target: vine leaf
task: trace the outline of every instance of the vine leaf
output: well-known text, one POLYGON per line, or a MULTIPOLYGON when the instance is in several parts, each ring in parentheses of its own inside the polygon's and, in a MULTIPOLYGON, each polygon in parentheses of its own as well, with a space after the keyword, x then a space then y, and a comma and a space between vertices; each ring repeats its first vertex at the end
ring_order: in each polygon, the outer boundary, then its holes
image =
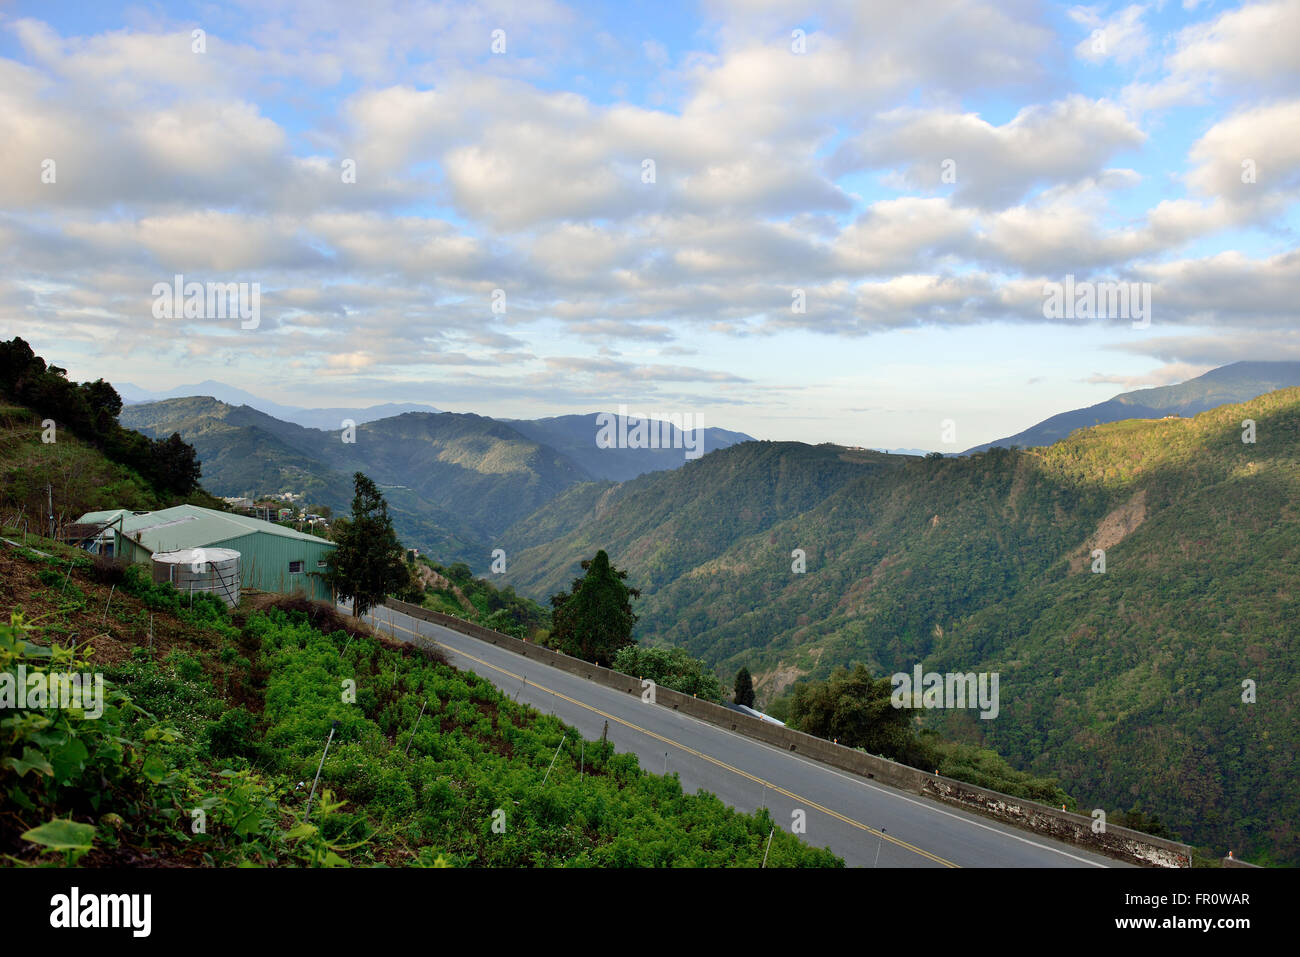
POLYGON ((52 776, 55 771, 42 752, 32 747, 24 747, 22 758, 9 757, 4 759, 4 765, 16 771, 20 778, 30 771, 52 776))
POLYGON ((21 838, 56 850, 89 850, 95 835, 95 829, 93 825, 57 818, 23 833, 21 838))

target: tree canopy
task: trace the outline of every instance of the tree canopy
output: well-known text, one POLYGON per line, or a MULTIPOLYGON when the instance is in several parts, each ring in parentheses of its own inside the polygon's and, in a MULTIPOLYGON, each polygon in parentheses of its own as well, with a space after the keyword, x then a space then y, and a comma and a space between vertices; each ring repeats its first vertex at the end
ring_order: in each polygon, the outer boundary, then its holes
POLYGON ((914 758, 915 742, 911 710, 894 708, 891 703, 892 684, 888 677, 874 679, 866 666, 858 662, 852 670, 837 668, 826 681, 799 682, 794 687, 791 700, 789 726, 828 739, 837 739, 841 744, 904 761, 914 758))
POLYGON ((637 617, 631 610, 630 598, 639 597, 639 591, 624 584, 627 573, 614 568, 604 550, 600 550, 593 559, 582 561, 581 566, 587 574, 573 581, 570 592, 560 592, 550 598, 553 609, 553 629, 550 638, 551 645, 564 653, 606 666, 610 665, 619 649, 634 643, 632 633, 637 617))
POLYGON ((721 699, 721 685, 717 677, 702 660, 692 657, 686 650, 679 647, 641 647, 629 645, 624 647, 614 656, 613 668, 622 673, 654 681, 656 685, 715 702, 721 699))
POLYGON ((184 496, 198 489, 201 470, 194 448, 186 443, 175 433, 168 438, 154 440, 119 425, 117 418, 123 407, 122 400, 112 385, 102 379, 78 384, 67 380, 67 370, 45 363, 21 337, 0 342, 0 393, 54 420, 57 425, 103 451, 110 460, 134 469, 159 492, 184 496))
POLYGON ((334 531, 337 545, 331 556, 327 580, 340 598, 354 600, 353 613, 358 616, 383 602, 386 596, 409 585, 411 574, 405 563, 403 549, 396 536, 386 502, 374 482, 361 472, 354 474, 355 494, 350 518, 337 520, 334 531))
POLYGON ((739 705, 753 707, 755 699, 752 677, 747 667, 742 667, 736 675, 734 687, 734 702, 739 705))

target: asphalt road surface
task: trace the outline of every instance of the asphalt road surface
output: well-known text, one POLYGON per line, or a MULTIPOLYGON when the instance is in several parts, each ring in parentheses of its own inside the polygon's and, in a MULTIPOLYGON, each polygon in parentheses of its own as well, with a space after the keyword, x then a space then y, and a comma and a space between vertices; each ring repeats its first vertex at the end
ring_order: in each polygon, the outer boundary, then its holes
POLYGON ((367 620, 402 641, 418 634, 440 646, 452 664, 490 680, 507 695, 574 726, 589 740, 598 739, 608 721, 608 735, 618 751, 634 752, 647 772, 677 774, 684 791, 706 790, 746 814, 766 805, 776 823, 790 830, 800 809, 806 825, 801 838, 811 845, 829 848, 853 867, 1112 867, 1123 863, 869 781, 748 738, 662 706, 643 703, 639 697, 613 690, 446 628, 384 607, 367 614, 367 620))

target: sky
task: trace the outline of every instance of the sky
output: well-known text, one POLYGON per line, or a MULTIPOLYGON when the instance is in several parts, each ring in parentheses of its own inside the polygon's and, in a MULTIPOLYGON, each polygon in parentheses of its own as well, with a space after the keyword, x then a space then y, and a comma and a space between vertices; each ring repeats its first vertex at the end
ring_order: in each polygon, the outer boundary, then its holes
POLYGON ((1131 389, 1178 382, 1234 360, 1299 359, 1300 0, 1077 5, 1028 2, 712 0, 700 3, 489 3, 311 2, 72 4, 0 2, 0 337, 20 336, 77 380, 104 378, 156 391, 213 378, 287 405, 322 407, 422 401, 446 410, 525 418, 626 407, 774 439, 958 451, 1131 389), (214 312, 168 314, 175 275, 184 283, 244 283, 252 321, 214 312), (1132 305, 1053 313, 1050 289, 1120 290, 1133 291, 1132 305))

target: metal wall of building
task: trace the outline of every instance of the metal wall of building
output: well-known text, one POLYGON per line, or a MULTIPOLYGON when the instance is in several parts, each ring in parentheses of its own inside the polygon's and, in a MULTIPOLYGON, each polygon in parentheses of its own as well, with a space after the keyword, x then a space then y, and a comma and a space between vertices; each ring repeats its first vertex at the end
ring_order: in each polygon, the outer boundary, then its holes
MULTIPOLYGON (((323 578, 325 569, 318 564, 327 561, 335 545, 322 539, 317 541, 259 532, 251 532, 245 535, 189 546, 194 547, 232 549, 241 553, 241 587, 287 594, 300 592, 313 599, 331 600, 331 593, 323 578), (302 573, 290 573, 290 563, 294 561, 303 561, 302 573)), ((147 549, 118 533, 116 537, 117 553, 134 562, 149 563, 152 555, 147 549)))
POLYGON ((210 547, 229 548, 241 552, 242 587, 288 594, 301 592, 312 598, 327 600, 332 596, 323 579, 325 569, 318 564, 327 561, 335 545, 322 539, 318 542, 263 533, 251 533, 243 536, 210 543, 210 547), (303 572, 290 573, 290 562, 303 561, 303 572))

